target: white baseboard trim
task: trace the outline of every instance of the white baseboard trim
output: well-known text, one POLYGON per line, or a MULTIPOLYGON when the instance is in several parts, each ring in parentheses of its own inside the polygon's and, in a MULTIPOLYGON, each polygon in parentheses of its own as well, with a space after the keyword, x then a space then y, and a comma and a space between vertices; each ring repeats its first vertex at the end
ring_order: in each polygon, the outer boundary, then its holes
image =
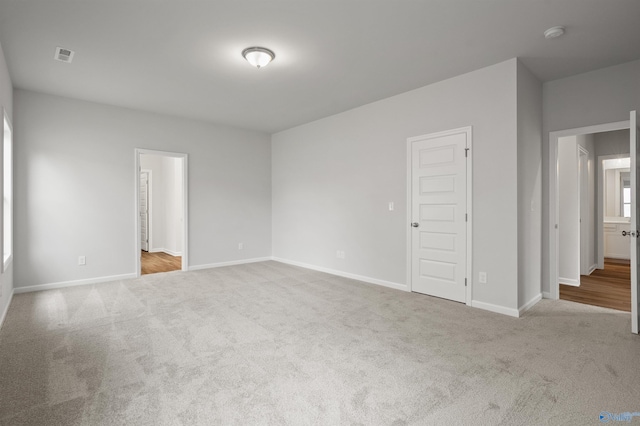
POLYGON ((588 270, 588 275, 591 275, 597 268, 597 264, 594 264, 590 266, 588 270))
POLYGON ((542 299, 542 294, 540 293, 532 298, 531 300, 526 303, 521 307, 518 309, 519 315, 520 316, 526 311, 530 309, 532 307, 542 299))
POLYGON ((560 277, 558 279, 559 284, 568 285, 578 287, 580 286, 580 284, 579 280, 560 277))
POLYGON ((172 256, 180 256, 183 254, 180 252, 175 252, 168 249, 162 248, 154 248, 156 249, 151 249, 150 248, 149 253, 155 253, 162 252, 172 256))
POLYGON ((551 298, 551 293, 549 292, 542 292, 542 297, 545 299, 551 299, 552 297, 551 298))
POLYGON ((8 301, 0 317, 0 328, 1 328, 3 324, 9 309, 15 291, 16 290, 12 289, 9 295, 8 301))
POLYGON ((472 307, 482 309, 493 312, 509 316, 519 318, 519 311, 516 309, 509 308, 501 306, 483 302, 472 300, 471 305, 472 307))
POLYGON ((134 273, 130 274, 126 274, 91 278, 87 279, 68 281, 53 283, 14 288, 14 292, 17 294, 38 291, 56 289, 77 286, 94 284, 106 282, 137 278, 137 274, 134 273))
POLYGON ((241 259, 243 260, 230 261, 217 263, 198 265, 193 265, 188 267, 188 271, 193 271, 214 268, 252 263, 261 262, 272 260, 272 257, 260 257, 262 258, 241 259))
POLYGON ((404 291, 409 291, 407 284, 402 284, 354 274, 328 268, 321 267, 300 262, 280 258, 276 257, 272 257, 272 260, 283 263, 308 269, 323 272, 342 277, 356 280, 404 291))
POLYGON ((609 253, 605 253, 604 257, 607 258, 611 258, 621 260, 630 260, 630 255, 628 254, 621 254, 609 253))

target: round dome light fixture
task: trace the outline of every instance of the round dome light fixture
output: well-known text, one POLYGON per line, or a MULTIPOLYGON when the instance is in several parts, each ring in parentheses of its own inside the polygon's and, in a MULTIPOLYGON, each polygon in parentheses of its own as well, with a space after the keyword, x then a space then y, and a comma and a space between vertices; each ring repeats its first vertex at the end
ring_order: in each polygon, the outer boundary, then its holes
POLYGON ((242 56, 252 65, 259 69, 269 64, 275 57, 274 52, 266 48, 262 47, 250 47, 242 50, 242 56))
POLYGON ((546 30, 544 33, 544 37, 547 39, 551 39, 556 38, 562 36, 565 32, 565 27, 563 26, 556 26, 546 30))

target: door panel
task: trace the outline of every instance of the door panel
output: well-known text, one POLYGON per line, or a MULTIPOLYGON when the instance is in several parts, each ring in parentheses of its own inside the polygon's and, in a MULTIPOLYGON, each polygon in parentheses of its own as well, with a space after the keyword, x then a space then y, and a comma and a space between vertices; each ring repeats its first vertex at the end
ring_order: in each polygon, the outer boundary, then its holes
POLYGON ((638 170, 640 166, 640 141, 638 135, 638 115, 636 111, 631 111, 630 116, 630 130, 631 184, 631 194, 632 198, 631 207, 631 229, 632 233, 631 244, 631 302, 632 332, 637 334, 638 330, 639 320, 638 316, 640 313, 638 295, 640 282, 639 281, 638 273, 640 262, 640 238, 638 238, 638 233, 640 222, 640 197, 637 196, 640 188, 640 174, 638 170))
POLYGON ((411 286, 413 291, 461 302, 466 302, 465 276, 466 272, 466 207, 467 188, 466 165, 467 131, 454 131, 435 135, 429 135, 411 139, 411 195, 412 221, 413 225, 411 235, 411 286))
POLYGON ((149 172, 140 172, 140 211, 141 249, 145 251, 149 251, 148 237, 149 233, 148 224, 149 226, 148 209, 148 203, 149 197, 148 190, 149 186, 148 184, 149 176, 149 172))
POLYGON ((579 172, 580 216, 580 275, 588 275, 590 266, 593 264, 593 259, 590 258, 590 236, 592 232, 590 228, 591 223, 590 219, 591 215, 590 209, 589 188, 588 157, 588 152, 579 146, 579 160, 578 164, 579 172))

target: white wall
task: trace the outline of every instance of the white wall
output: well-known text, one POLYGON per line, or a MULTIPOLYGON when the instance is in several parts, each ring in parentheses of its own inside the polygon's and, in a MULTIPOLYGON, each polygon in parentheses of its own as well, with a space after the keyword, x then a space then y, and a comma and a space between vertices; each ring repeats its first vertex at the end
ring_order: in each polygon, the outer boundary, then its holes
POLYGON ((516 99, 516 59, 511 60, 272 135, 273 251, 274 257, 399 284, 406 285, 406 238, 407 216, 406 175, 407 171, 406 140, 409 137, 473 125, 473 213, 470 219, 473 223, 473 299, 486 305, 513 310, 517 309, 518 254, 517 233, 518 229, 516 99), (487 271, 488 284, 477 283, 477 271, 487 271), (345 250, 346 259, 336 259, 336 250, 345 250), (388 211, 389 201, 395 202, 395 211, 388 211))
MULTIPOLYGON (((543 168, 542 172, 543 204, 543 252, 549 252, 549 179, 549 132, 627 120, 631 110, 640 110, 640 60, 546 83, 543 86, 543 168)), ((549 271, 548 256, 543 256, 543 291, 549 292, 549 271)))
POLYGON ((558 230, 559 235, 558 242, 558 268, 559 282, 564 284, 579 285, 580 242, 579 209, 577 141, 575 136, 559 138, 558 145, 558 201, 559 205, 558 230))
POLYGON ((586 247, 586 253, 580 252, 580 257, 584 256, 586 262, 585 269, 582 271, 582 260, 581 263, 581 269, 580 273, 586 275, 592 267, 597 264, 596 253, 596 249, 597 239, 596 235, 597 231, 596 221, 597 211, 595 186, 596 182, 595 138, 593 134, 577 135, 576 140, 577 144, 583 148, 588 152, 587 159, 586 178, 587 182, 586 194, 588 199, 586 202, 587 206, 587 211, 580 214, 581 218, 581 232, 580 236, 581 244, 581 248, 586 247))
MULTIPOLYGON (((13 88, 1 44, 0 46, 0 108, 0 116, 2 108, 6 111, 9 118, 12 122, 14 121, 13 104, 13 88)), ((13 272, 16 256, 14 251, 14 260, 8 267, 7 270, 0 274, 0 326, 2 325, 10 300, 13 290, 14 283, 13 276, 13 272)), ((0 147, 4 143, 3 138, 5 132, 0 132, 0 147)), ((0 208, 0 225, 4 221, 2 210, 0 208)), ((14 128, 13 138, 14 140, 14 147, 16 142, 15 127, 14 128)), ((0 151, 0 164, 2 164, 2 153, 0 151)), ((2 234, 2 226, 0 226, 0 237, 2 234)), ((3 173, 0 173, 0 180, 2 179, 3 173)), ((15 251, 15 235, 14 237, 14 249, 15 251)), ((0 188, 4 187, 0 185, 0 188)))
POLYGON ((597 133, 593 134, 595 147, 596 156, 610 155, 625 154, 629 155, 630 149, 630 137, 628 129, 614 131, 597 133))
POLYGON ((175 255, 182 255, 183 214, 182 207, 184 201, 183 196, 183 160, 178 158, 164 157, 165 169, 169 178, 165 181, 167 188, 167 199, 165 208, 167 213, 165 239, 165 248, 168 253, 175 255))
POLYGON ((16 170, 16 240, 15 270, 18 287, 91 279, 135 273, 135 225, 136 221, 134 189, 138 179, 134 164, 134 148, 140 148, 187 153, 189 157, 189 264, 193 266, 271 256, 271 194, 270 139, 268 135, 195 121, 125 109, 20 90, 15 90, 16 170), (87 266, 77 266, 78 255, 87 255, 87 266), (239 240, 245 243, 243 252, 237 249, 239 240))
POLYGON ((518 60, 517 91, 518 171, 517 175, 518 183, 518 308, 522 309, 528 307, 541 297, 541 182, 542 118, 542 86, 538 79, 518 60))

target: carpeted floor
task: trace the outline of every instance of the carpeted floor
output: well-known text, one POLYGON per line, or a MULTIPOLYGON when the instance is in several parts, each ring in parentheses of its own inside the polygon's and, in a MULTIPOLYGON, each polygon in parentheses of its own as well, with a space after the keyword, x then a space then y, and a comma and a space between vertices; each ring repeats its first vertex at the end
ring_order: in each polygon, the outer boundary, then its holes
POLYGON ((16 295, 0 334, 0 425, 275 425, 360 424, 364 425, 483 424, 523 425, 538 424, 597 424, 599 412, 640 412, 640 338, 630 333, 630 314, 570 302, 542 300, 520 320, 425 296, 398 291, 273 262, 266 262, 207 270, 148 275, 140 279, 16 295))

